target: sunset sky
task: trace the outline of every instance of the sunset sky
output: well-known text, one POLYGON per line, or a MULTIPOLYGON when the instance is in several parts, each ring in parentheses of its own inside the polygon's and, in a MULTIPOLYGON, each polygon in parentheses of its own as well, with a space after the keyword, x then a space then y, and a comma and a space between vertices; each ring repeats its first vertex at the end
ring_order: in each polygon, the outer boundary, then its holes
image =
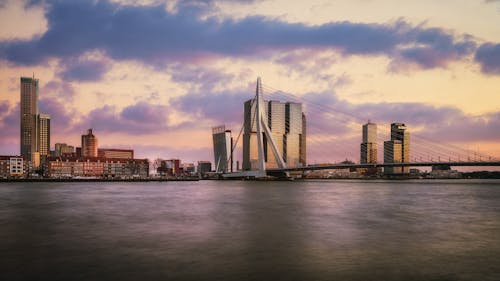
POLYGON ((324 106, 332 112, 320 112, 311 106, 304 106, 308 121, 308 162, 338 161, 347 157, 359 162, 360 125, 334 114, 337 110, 384 125, 397 121, 407 123, 410 133, 500 158, 500 1, 482 0, 401 1, 397 0, 250 0, 228 1, 204 0, 172 1, 146 0, 82 1, 36 1, 0 0, 0 154, 19 154, 19 77, 33 75, 40 80, 39 102, 40 112, 50 114, 52 119, 51 146, 60 141, 79 147, 81 134, 92 127, 101 147, 133 148, 137 157, 180 158, 184 161, 212 160, 211 126, 224 124, 237 135, 242 125, 243 103, 254 95, 256 77, 261 76, 264 84, 324 106))

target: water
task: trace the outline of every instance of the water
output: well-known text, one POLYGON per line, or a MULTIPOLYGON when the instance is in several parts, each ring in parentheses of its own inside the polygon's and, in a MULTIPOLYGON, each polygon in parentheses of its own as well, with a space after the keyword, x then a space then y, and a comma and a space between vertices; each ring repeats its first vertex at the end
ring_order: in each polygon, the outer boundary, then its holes
POLYGON ((500 181, 326 181, 282 182, 201 181, 197 182, 136 183, 0 183, 0 280, 443 280, 500 280, 500 181))

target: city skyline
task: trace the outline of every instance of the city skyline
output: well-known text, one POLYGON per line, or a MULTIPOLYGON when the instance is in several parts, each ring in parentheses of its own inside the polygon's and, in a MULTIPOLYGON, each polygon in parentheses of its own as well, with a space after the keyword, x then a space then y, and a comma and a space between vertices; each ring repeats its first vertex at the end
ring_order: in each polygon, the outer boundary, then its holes
MULTIPOLYGON (((4 1, 0 6, 1 23, 0 35, 0 154, 19 154, 19 77, 34 74, 40 81, 40 111, 51 115, 51 142, 78 146, 78 139, 88 127, 99 132, 99 141, 109 147, 133 148, 140 158, 170 157, 185 159, 189 162, 213 159, 210 130, 214 124, 224 124, 235 131, 240 129, 243 119, 241 104, 253 96, 255 76, 263 76, 269 85, 359 116, 381 125, 397 121, 407 123, 415 133, 473 150, 479 150, 498 157, 500 153, 500 105, 497 98, 500 85, 499 43, 497 22, 500 17, 497 1, 479 1, 452 5, 447 1, 436 3, 405 3, 405 12, 392 2, 340 1, 333 3, 326 1, 283 3, 279 1, 249 1, 234 3, 211 1, 161 4, 157 1, 139 4, 128 1, 64 2, 43 1, 25 5, 18 1, 4 1), (136 28, 122 38, 110 35, 131 28, 117 23, 128 15, 157 19, 158 27, 145 20, 133 23, 136 28), (471 10, 476 12, 465 19, 459 16, 471 10), (186 34, 185 41, 175 38, 180 33, 186 34), (109 35, 100 25, 111 27, 109 35), (65 33, 64 26, 71 26, 70 34, 65 33), (102 22, 95 20, 91 15, 98 15, 102 22), (214 38, 203 43, 200 38, 214 38), (219 46, 214 42, 229 42, 219 46), (157 32, 165 35, 158 39, 157 32)), ((359 158, 359 129, 323 116, 309 116, 307 107, 308 137, 317 138, 320 131, 335 135, 339 142, 352 144, 344 148, 345 154, 335 151, 326 153, 319 147, 308 147, 308 163, 359 158)))

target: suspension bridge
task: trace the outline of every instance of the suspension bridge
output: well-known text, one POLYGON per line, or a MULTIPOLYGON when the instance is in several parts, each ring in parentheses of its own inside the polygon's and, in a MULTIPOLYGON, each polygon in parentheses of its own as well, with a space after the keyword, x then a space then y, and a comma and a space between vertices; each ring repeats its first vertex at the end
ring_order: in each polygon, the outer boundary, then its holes
MULTIPOLYGON (((293 130, 292 126, 299 126, 305 136, 307 133, 307 150, 321 147, 325 155, 342 155, 342 159, 350 157, 356 159, 359 155, 353 155, 353 151, 359 151, 359 132, 362 124, 372 118, 366 119, 343 109, 325 102, 318 101, 306 96, 298 96, 278 90, 263 84, 260 77, 257 79, 255 96, 251 100, 250 108, 252 109, 250 127, 255 136, 256 140, 252 149, 256 149, 257 153, 253 152, 257 157, 255 165, 245 170, 233 173, 223 174, 227 178, 265 178, 269 176, 281 176, 288 177, 290 172, 335 169, 361 169, 398 168, 415 167, 430 167, 434 166, 455 167, 500 167, 500 158, 491 156, 481 152, 434 140, 421 136, 415 132, 411 132, 411 141, 409 141, 409 158, 404 161, 361 163, 353 163, 349 161, 325 161, 321 164, 291 163, 286 154, 286 142, 276 142, 269 120, 270 116, 264 100, 264 91, 268 100, 284 100, 298 104, 304 105, 307 118, 307 131, 304 123, 287 121, 285 125, 288 130, 293 130), (267 165, 269 157, 273 157, 272 166, 267 165), (333 134, 332 130, 340 131, 342 134, 333 134)), ((393 137, 395 132, 382 126, 381 131, 377 133, 375 146, 393 137)), ((245 127, 245 121, 232 148, 233 153, 237 146, 245 127)), ((384 149, 375 153, 381 156, 374 159, 385 159, 388 152, 384 149)))

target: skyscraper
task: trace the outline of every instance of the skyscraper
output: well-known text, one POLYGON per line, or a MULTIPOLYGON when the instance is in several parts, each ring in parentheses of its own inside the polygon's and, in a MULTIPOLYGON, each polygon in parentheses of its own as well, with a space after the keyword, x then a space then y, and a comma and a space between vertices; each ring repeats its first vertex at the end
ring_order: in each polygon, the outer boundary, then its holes
POLYGON ((369 122, 362 126, 362 140, 360 152, 360 164, 373 163, 377 163, 377 125, 373 123, 369 122))
POLYGON ((38 114, 38 137, 39 151, 42 162, 44 162, 49 155, 50 153, 50 116, 46 114, 38 114))
MULTIPOLYGON (((264 101, 264 108, 265 112, 262 121, 266 122, 271 132, 271 135, 287 167, 296 167, 305 165, 306 157, 305 116, 302 111, 302 104, 291 102, 269 101, 264 101)), ((258 156, 256 120, 256 108, 254 99, 245 102, 244 107, 244 123, 243 146, 243 170, 254 170, 258 169, 258 156)), ((272 152, 271 142, 266 139, 265 133, 263 139, 264 157, 267 168, 278 168, 277 160, 272 152)))
MULTIPOLYGON (((402 142, 399 140, 392 140, 388 141, 384 141, 384 163, 401 163, 402 161, 402 142)), ((402 173, 402 168, 400 167, 384 167, 384 172, 388 174, 398 173, 402 173)))
POLYGON ((98 155, 98 142, 97 137, 93 134, 92 129, 88 129, 87 134, 81 136, 82 143, 81 150, 82 157, 97 157, 98 155))
POLYGON ((231 130, 226 130, 224 125, 221 126, 213 127, 212 130, 213 139, 214 157, 216 172, 226 172, 233 171, 233 159, 232 150, 233 140, 231 136, 231 130))
MULTIPOLYGON (((409 162, 410 158, 409 152, 410 150, 410 146, 409 133, 406 129, 408 128, 402 123, 391 123, 391 140, 384 142, 384 163, 405 163, 409 162), (387 150, 386 147, 386 142, 387 144, 387 150)), ((409 167, 404 167, 401 169, 395 169, 387 168, 383 170, 389 173, 409 173, 409 167)))
POLYGON ((38 162, 34 158, 38 149, 38 124, 37 120, 38 108, 38 79, 26 77, 21 77, 20 82, 20 149, 21 155, 25 157, 26 161, 31 162, 38 162))
POLYGON ((306 121, 306 117, 304 113, 302 113, 302 132, 300 140, 300 158, 299 162, 304 166, 306 166, 307 161, 307 157, 306 138, 306 131, 307 125, 306 127, 307 122, 306 121))

